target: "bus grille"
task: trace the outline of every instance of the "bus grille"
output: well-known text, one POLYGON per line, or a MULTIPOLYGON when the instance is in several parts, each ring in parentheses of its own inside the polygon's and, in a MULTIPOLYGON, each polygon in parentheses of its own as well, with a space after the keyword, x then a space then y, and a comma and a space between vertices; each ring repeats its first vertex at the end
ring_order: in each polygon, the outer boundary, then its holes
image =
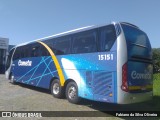
POLYGON ((95 72, 94 76, 93 85, 93 93, 96 95, 109 96, 109 95, 112 91, 112 73, 110 72, 95 72))

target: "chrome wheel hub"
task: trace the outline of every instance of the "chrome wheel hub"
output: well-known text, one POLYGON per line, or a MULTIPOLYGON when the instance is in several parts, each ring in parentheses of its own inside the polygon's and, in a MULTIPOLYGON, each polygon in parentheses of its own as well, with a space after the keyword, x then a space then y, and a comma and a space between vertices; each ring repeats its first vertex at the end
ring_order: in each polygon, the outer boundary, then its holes
POLYGON ((68 95, 70 99, 74 99, 76 96, 76 88, 73 86, 71 86, 68 91, 68 95))
POLYGON ((60 88, 58 83, 55 83, 53 86, 53 93, 57 95, 59 92, 59 90, 60 88))

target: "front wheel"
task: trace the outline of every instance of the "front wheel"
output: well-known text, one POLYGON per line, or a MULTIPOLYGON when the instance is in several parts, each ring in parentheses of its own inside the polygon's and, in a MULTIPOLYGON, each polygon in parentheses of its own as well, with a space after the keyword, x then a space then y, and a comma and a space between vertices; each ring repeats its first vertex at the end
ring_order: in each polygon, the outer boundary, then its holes
POLYGON ((69 102, 76 104, 80 102, 80 97, 78 97, 78 88, 76 83, 74 82, 69 82, 66 88, 66 97, 69 102))
POLYGON ((10 83, 15 84, 16 83, 14 79, 14 76, 12 74, 10 78, 10 83))
POLYGON ((51 94, 56 98, 62 98, 64 96, 63 92, 63 88, 62 88, 58 79, 57 79, 53 81, 51 85, 51 94))

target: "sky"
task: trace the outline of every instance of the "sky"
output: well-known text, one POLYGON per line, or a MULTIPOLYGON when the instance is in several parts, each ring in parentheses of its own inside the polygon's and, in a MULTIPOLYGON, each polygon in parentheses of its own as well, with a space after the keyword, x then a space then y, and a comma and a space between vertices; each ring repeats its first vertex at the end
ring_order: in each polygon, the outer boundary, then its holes
POLYGON ((0 37, 9 38, 9 44, 16 45, 21 43, 26 42, 45 37, 67 31, 87 26, 94 25, 108 24, 114 21, 119 22, 128 22, 134 24, 147 33, 153 48, 159 48, 160 46, 160 0, 0 0, 0 37))

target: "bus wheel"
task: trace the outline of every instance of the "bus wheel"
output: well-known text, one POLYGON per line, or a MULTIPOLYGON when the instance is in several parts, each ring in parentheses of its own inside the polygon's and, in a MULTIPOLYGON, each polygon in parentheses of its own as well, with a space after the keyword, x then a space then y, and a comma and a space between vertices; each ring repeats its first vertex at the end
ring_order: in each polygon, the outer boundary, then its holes
POLYGON ((61 86, 60 87, 60 83, 58 79, 54 80, 53 79, 51 86, 51 94, 56 98, 62 98, 63 96, 63 90, 61 86))
POLYGON ((78 88, 76 83, 74 82, 70 82, 67 84, 66 91, 66 97, 69 102, 76 104, 80 102, 80 97, 78 97, 78 88))
POLYGON ((14 79, 14 76, 12 75, 11 74, 10 83, 15 84, 16 83, 14 79))

